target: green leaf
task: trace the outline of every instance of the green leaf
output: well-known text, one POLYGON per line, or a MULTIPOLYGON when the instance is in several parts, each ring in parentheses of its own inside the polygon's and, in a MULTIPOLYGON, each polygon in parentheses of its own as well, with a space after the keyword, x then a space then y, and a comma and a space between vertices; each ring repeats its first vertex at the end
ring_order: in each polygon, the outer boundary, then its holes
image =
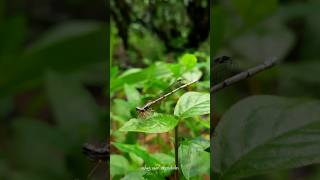
POLYGON ((210 94, 208 93, 191 92, 187 92, 181 97, 179 99, 176 106, 175 105, 174 115, 178 116, 181 118, 186 118, 195 116, 200 115, 209 114, 210 112, 210 94))
POLYGON ((137 69, 131 69, 126 71, 117 78, 111 80, 110 86, 110 90, 112 93, 117 90, 121 89, 126 84, 130 85, 134 85, 150 80, 165 78, 169 78, 173 76, 173 72, 170 70, 170 66, 168 64, 161 62, 156 62, 151 66, 147 68, 141 69, 135 68, 137 69))
POLYGON ((160 164, 160 161, 159 161, 155 158, 150 155, 147 151, 138 145, 135 144, 135 145, 126 144, 118 143, 113 142, 112 144, 118 149, 123 152, 128 153, 133 153, 135 154, 144 160, 145 164, 149 166, 152 166, 160 164))
POLYGON ((126 84, 130 85, 139 83, 140 82, 147 80, 150 76, 150 70, 149 68, 141 70, 142 69, 136 69, 124 72, 124 74, 123 74, 117 78, 113 79, 111 79, 110 88, 111 93, 121 88, 126 84))
POLYGON ((277 7, 277 0, 269 0, 262 3, 260 1, 254 0, 232 0, 231 2, 233 6, 233 7, 240 16, 245 23, 249 25, 253 25, 258 22, 264 19, 274 13, 277 7))
POLYGON ((237 38, 231 43, 231 47, 241 54, 245 62, 250 65, 258 64, 263 62, 269 60, 265 58, 272 58, 276 57, 278 59, 282 59, 286 57, 288 52, 291 50, 295 42, 295 37, 293 33, 288 29, 285 26, 279 25, 275 26, 267 27, 264 26, 244 34, 237 38))
POLYGON ((127 121, 131 116, 131 115, 130 111, 132 107, 131 106, 128 102, 122 99, 114 99, 114 104, 112 106, 112 112, 114 112, 114 114, 119 118, 117 119, 123 122, 127 121))
POLYGON ((30 119, 21 118, 13 120, 12 136, 6 155, 7 161, 14 165, 19 167, 27 172, 32 172, 38 177, 44 177, 56 179, 63 179, 68 178, 68 172, 67 167, 65 161, 66 147, 68 146, 68 142, 70 142, 65 139, 64 135, 57 127, 51 126, 37 119, 30 119))
POLYGON ((320 106, 320 102, 312 100, 292 99, 267 95, 265 96, 253 96, 241 101, 232 107, 223 117, 216 130, 216 134, 213 148, 214 150, 213 158, 215 159, 213 166, 215 171, 221 175, 221 178, 229 178, 244 177, 261 173, 272 172, 279 169, 294 168, 320 162, 320 106))
POLYGON ((145 119, 131 119, 122 126, 119 130, 120 131, 132 131, 136 132, 155 133, 162 133, 167 132, 171 130, 176 126, 178 122, 177 118, 171 115, 166 114, 154 113, 153 115, 145 119))
POLYGON ((59 74, 53 72, 49 72, 47 76, 47 87, 48 97, 55 117, 58 125, 62 130, 66 133, 67 137, 73 140, 72 142, 82 142, 86 139, 93 135, 97 133, 99 118, 99 107, 95 102, 92 96, 78 82, 59 74), (73 130, 76 129, 77 133, 73 130))
POLYGON ((197 57, 195 55, 191 54, 187 54, 189 53, 185 54, 180 58, 179 63, 184 66, 185 66, 187 70, 189 70, 195 67, 197 63, 197 57))
POLYGON ((198 138, 197 139, 184 141, 179 147, 179 162, 181 170, 186 179, 190 179, 191 177, 198 176, 205 174, 210 168, 210 153, 206 152, 205 149, 210 146, 210 141, 198 138))
POLYGON ((113 176, 118 175, 126 174, 128 172, 129 168, 129 164, 128 160, 124 157, 120 155, 112 154, 110 157, 110 171, 111 177, 115 177, 113 176))
POLYGON ((124 178, 120 179, 122 180, 144 180, 145 178, 143 177, 145 173, 144 171, 136 171, 128 173, 124 178))
POLYGON ((154 153, 156 154, 152 154, 152 156, 162 163, 168 165, 174 165, 175 161, 174 157, 167 154, 161 153, 154 153))
POLYGON ((140 104, 141 100, 140 94, 139 93, 135 87, 134 86, 125 84, 124 87, 125 93, 128 101, 131 106, 131 107, 135 107, 140 104))
POLYGON ((197 81, 201 78, 202 74, 203 73, 199 70, 195 70, 187 72, 182 75, 183 79, 187 80, 189 82, 197 81))

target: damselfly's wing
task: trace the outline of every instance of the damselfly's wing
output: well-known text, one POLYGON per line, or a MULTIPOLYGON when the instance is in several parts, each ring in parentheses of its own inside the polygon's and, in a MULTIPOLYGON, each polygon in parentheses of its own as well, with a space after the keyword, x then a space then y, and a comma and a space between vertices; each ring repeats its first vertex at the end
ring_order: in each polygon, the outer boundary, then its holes
POLYGON ((138 113, 139 118, 144 119, 149 116, 152 115, 152 110, 150 114, 151 105, 152 106, 154 106, 154 104, 158 104, 169 96, 177 89, 184 85, 184 81, 181 79, 179 79, 170 85, 157 96, 146 102, 145 105, 140 107, 136 107, 136 109, 138 113))
POLYGON ((170 84, 167 88, 163 90, 161 94, 158 96, 162 96, 172 91, 177 88, 178 88, 184 84, 184 80, 181 78, 178 79, 174 82, 170 84))

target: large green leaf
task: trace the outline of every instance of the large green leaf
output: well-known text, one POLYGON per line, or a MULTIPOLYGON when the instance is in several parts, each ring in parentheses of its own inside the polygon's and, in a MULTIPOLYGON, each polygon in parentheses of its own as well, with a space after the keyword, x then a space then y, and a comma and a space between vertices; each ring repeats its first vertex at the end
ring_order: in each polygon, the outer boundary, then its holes
POLYGON ((116 148, 123 152, 128 153, 133 153, 142 158, 147 166, 153 166, 161 163, 160 161, 152 156, 144 149, 138 145, 134 144, 136 145, 127 144, 117 143, 113 142, 115 143, 112 143, 116 148))
POLYGON ((73 140, 72 142, 85 142, 83 141, 98 132, 99 113, 99 109, 92 96, 82 87, 80 83, 74 80, 57 73, 49 72, 47 78, 47 85, 48 97, 53 110, 53 112, 59 127, 66 133, 67 137, 73 140))
POLYGON ((0 94, 2 96, 37 86, 42 81, 45 74, 48 69, 54 70, 60 72, 70 73, 92 64, 105 61, 105 49, 107 45, 106 40, 106 27, 102 24, 91 22, 70 22, 68 23, 62 24, 54 28, 44 35, 36 42, 30 45, 28 49, 21 54, 18 54, 16 59, 4 62, 0 66, 0 84, 2 88, 0 94))
POLYGON ((187 92, 181 97, 179 99, 176 106, 174 111, 174 115, 178 116, 181 118, 186 118, 195 116, 200 115, 209 114, 210 112, 210 94, 208 93, 191 92, 187 92))
POLYGON ((206 173, 210 168, 210 153, 209 153, 204 150, 210 146, 210 141, 198 138, 197 139, 184 141, 179 147, 179 162, 181 170, 186 179, 190 179, 190 178, 195 176, 199 176, 206 173))
POLYGON ((293 168, 320 162, 320 102, 312 100, 302 100, 271 96, 254 96, 241 101, 233 106, 223 117, 215 133, 213 150, 214 166, 214 170, 220 174, 222 178, 229 178, 236 179, 236 177, 243 177, 266 172, 287 168, 293 168))
POLYGON ((176 126, 178 122, 177 118, 171 115, 166 114, 154 113, 154 114, 144 119, 131 119, 122 126, 119 130, 120 131, 132 131, 136 132, 155 133, 162 133, 167 132, 171 130, 176 126))
POLYGON ((116 176, 114 175, 119 175, 126 174, 128 172, 129 168, 129 164, 128 160, 124 157, 120 155, 112 154, 110 157, 110 171, 111 177, 116 176))

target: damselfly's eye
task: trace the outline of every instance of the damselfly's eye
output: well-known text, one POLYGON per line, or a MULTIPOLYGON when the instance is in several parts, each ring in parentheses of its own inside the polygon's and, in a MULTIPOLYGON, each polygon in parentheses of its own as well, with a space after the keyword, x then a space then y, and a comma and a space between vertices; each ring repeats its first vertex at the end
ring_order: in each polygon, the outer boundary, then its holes
POLYGON ((227 56, 221 56, 216 58, 215 57, 214 61, 213 61, 215 65, 219 64, 228 63, 226 62, 231 62, 231 57, 227 56))
POLYGON ((176 81, 176 83, 181 83, 183 80, 180 76, 176 81))

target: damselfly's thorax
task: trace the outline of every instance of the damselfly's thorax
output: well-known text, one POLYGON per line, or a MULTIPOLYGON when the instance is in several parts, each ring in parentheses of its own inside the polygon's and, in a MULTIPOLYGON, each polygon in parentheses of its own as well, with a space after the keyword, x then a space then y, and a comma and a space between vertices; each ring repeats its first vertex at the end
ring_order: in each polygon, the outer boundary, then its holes
POLYGON ((136 107, 136 111, 140 113, 142 113, 146 111, 147 111, 147 109, 140 107, 136 107))

